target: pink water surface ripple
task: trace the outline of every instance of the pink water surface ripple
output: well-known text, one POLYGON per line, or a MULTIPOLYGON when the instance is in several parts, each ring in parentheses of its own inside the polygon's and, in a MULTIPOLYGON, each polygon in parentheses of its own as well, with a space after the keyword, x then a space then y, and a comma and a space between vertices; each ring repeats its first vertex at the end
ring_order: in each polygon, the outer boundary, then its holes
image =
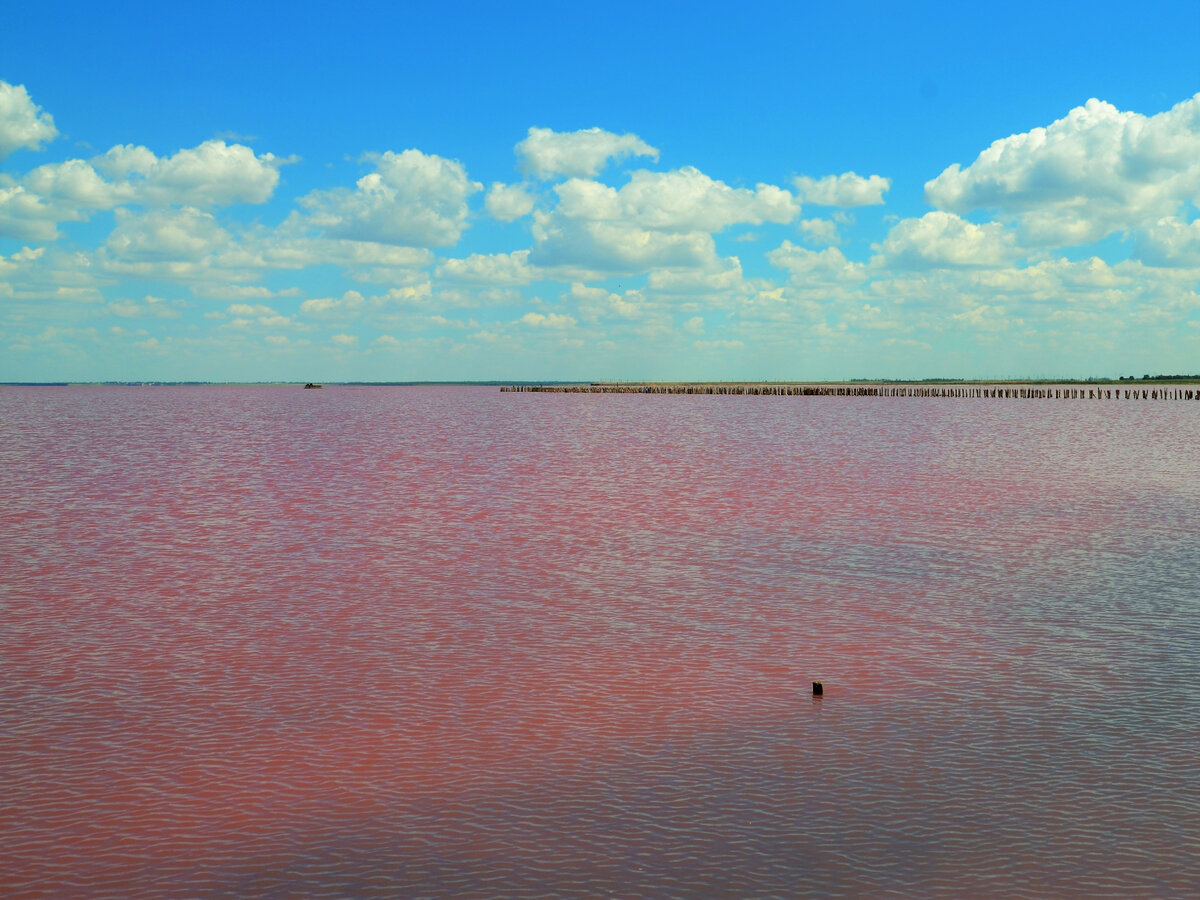
POLYGON ((332 387, 316 392, 290 387, 7 387, 0 390, 0 889, 4 898, 365 897, 1194 897, 1200 875, 1200 403, 884 398, 509 394, 486 387, 332 387))

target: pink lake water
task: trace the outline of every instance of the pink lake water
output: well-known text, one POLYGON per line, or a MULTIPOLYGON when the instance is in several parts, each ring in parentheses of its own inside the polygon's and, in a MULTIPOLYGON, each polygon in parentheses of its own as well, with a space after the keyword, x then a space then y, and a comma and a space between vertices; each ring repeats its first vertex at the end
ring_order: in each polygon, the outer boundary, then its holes
POLYGON ((0 388, 0 894, 7 898, 394 897, 398 898, 1195 897, 1200 871, 1200 403, 499 393, 494 387, 330 387, 318 392, 289 387, 0 388))

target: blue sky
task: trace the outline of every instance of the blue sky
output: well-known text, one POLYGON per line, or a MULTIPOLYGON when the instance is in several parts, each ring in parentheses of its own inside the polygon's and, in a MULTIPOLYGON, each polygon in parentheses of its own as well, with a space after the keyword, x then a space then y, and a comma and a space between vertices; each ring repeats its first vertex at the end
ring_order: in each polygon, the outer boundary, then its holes
POLYGON ((960 4, 530 4, 226 4, 43 4, 9 4, 0 33, 0 380, 835 379, 857 377, 1067 377, 1200 371, 1200 4, 1014 3, 980 10, 960 4))

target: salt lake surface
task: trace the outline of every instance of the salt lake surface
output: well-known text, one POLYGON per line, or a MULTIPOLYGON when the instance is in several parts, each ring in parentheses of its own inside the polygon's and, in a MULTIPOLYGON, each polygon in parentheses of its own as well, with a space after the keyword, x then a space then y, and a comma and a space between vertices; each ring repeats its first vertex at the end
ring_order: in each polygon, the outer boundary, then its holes
POLYGON ((1200 403, 798 397, 512 394, 488 387, 328 387, 320 392, 288 387, 0 388, 0 894, 8 898, 482 897, 1194 897, 1200 871, 1200 403))

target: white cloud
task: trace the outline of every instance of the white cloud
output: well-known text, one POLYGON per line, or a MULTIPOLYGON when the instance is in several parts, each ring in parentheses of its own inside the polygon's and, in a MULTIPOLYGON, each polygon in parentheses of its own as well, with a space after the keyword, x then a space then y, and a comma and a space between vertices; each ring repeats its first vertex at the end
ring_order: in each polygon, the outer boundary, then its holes
POLYGON ((357 267, 418 268, 431 264, 434 258, 431 250, 362 241, 287 236, 267 231, 254 236, 223 256, 222 265, 257 268, 300 269, 322 264, 337 265, 352 269, 357 267))
MULTIPOLYGON (((536 243, 528 259, 536 266, 584 273, 611 274, 644 272, 663 267, 712 267, 718 263, 711 234, 695 232, 685 234, 651 231, 624 224, 596 221, 585 221, 535 212, 533 234, 536 243)), ((595 280, 589 275, 583 280, 595 280)))
POLYGON ((429 281, 424 281, 418 283, 390 289, 382 297, 372 298, 382 304, 399 304, 413 306, 426 306, 433 297, 432 287, 429 281))
POLYGON ((106 153, 91 160, 91 165, 111 179, 124 180, 133 175, 148 176, 160 162, 155 154, 144 146, 130 145, 116 145, 109 149, 106 153))
MULTIPOLYGON (((0 296, 21 300, 37 300, 41 309, 50 310, 57 301, 91 303, 103 300, 98 287, 92 259, 89 255, 78 252, 68 252, 56 247, 25 247, 7 257, 0 256, 0 296)), ((4 321, 5 309, 0 309, 0 327, 4 321)), ((71 315, 60 307, 60 313, 71 315)))
POLYGON ((788 223, 799 213, 799 206, 790 192, 772 185, 760 184, 754 189, 733 188, 704 174, 694 167, 686 167, 661 174, 642 170, 633 173, 628 183, 618 190, 591 180, 572 179, 554 188, 560 199, 555 213, 564 217, 600 221, 618 221, 656 230, 674 232, 715 232, 734 224, 788 223))
POLYGON ((299 289, 292 288, 276 291, 261 285, 250 285, 222 283, 210 284, 191 285, 192 293, 208 299, 238 301, 270 299, 276 297, 296 296, 300 294, 299 289))
POLYGON ((22 181, 23 188, 48 201, 70 206, 77 205, 95 209, 109 209, 120 203, 133 201, 132 185, 107 183, 94 168, 83 160, 73 159, 64 162, 39 166, 27 174, 22 181))
POLYGON ((1019 223, 1023 243, 1054 246, 1082 244, 1174 214, 1186 200, 1200 201, 1200 98, 1198 94, 1167 111, 1151 117, 1117 110, 1113 105, 1093 99, 1050 125, 996 141, 965 169, 954 163, 924 187, 927 201, 942 209, 962 213, 977 209, 990 209, 1019 223))
POLYGON ((0 79, 0 160, 20 148, 38 150, 43 143, 53 140, 58 134, 51 115, 43 111, 33 102, 24 85, 14 85, 0 79))
POLYGON ((280 159, 269 153, 257 155, 249 147, 242 145, 227 145, 224 141, 209 140, 194 148, 181 150, 173 156, 148 164, 149 153, 143 148, 134 148, 132 153, 126 153, 125 165, 142 165, 145 182, 138 191, 138 202, 145 204, 192 204, 202 206, 225 206, 237 203, 263 203, 272 195, 279 181, 278 167, 293 160, 280 159))
POLYGON ((528 284, 537 277, 537 270, 528 264, 529 250, 522 250, 511 253, 487 254, 472 254, 464 259, 445 259, 440 262, 436 271, 437 276, 456 281, 483 284, 516 286, 528 284))
POLYGON ((799 223, 799 228, 805 241, 818 246, 831 246, 840 243, 836 221, 815 218, 803 220, 799 223))
POLYGON ((189 207, 178 209, 155 210, 139 215, 123 210, 117 212, 117 224, 104 244, 112 259, 127 262, 199 262, 230 241, 230 234, 219 226, 212 214, 189 207))
POLYGON ((515 146, 521 171, 529 175, 543 179, 559 176, 592 177, 599 173, 610 159, 620 159, 632 155, 658 159, 659 152, 632 133, 619 135, 597 128, 593 128, 570 132, 555 132, 551 129, 531 127, 526 138, 515 146))
POLYGON ((292 323, 291 318, 280 314, 271 307, 260 304, 235 303, 227 307, 228 314, 234 317, 229 324, 233 327, 240 328, 245 328, 255 324, 262 327, 271 328, 289 327, 292 323))
POLYGON ((348 290, 339 298, 326 297, 306 300, 300 304, 299 310, 302 314, 322 318, 343 320, 366 313, 376 313, 390 306, 421 306, 427 304, 432 296, 431 286, 427 281, 420 284, 391 289, 385 294, 367 297, 357 290, 348 290))
POLYGON ((975 331, 1006 331, 1012 326, 1005 307, 981 304, 952 315, 948 318, 953 323, 964 326, 975 331))
POLYGON ((580 280, 593 280, 604 274, 648 272, 663 268, 695 268, 714 270, 721 268, 711 233, 737 223, 789 222, 800 210, 791 193, 774 186, 761 184, 754 189, 735 189, 689 166, 664 174, 638 170, 620 190, 592 180, 573 178, 555 187, 560 202, 551 213, 535 211, 532 231, 535 242, 528 262, 580 280))
POLYGON ((227 310, 229 314, 237 316, 272 317, 279 315, 274 309, 266 305, 256 304, 235 303, 228 306, 227 310))
POLYGON ((299 309, 302 314, 321 316, 332 314, 341 315, 358 311, 365 305, 366 300, 360 292, 355 290, 349 290, 340 298, 315 298, 303 301, 300 305, 299 309))
POLYGON ((249 147, 210 140, 194 148, 184 149, 169 157, 159 158, 146 148, 129 145, 113 147, 107 153, 88 162, 77 159, 37 167, 23 179, 24 186, 36 194, 54 200, 105 210, 119 204, 158 206, 181 204, 208 207, 228 206, 237 203, 262 203, 269 199, 279 182, 279 167, 292 160, 278 158, 269 153, 257 155, 249 147), (114 180, 106 182, 101 171, 114 180))
MULTIPOLYGON (((7 257, 0 255, 0 276, 10 278, 30 263, 36 260, 44 254, 45 247, 36 248, 24 247, 7 257)), ((0 291, 7 287, 11 292, 11 285, 6 282, 0 282, 0 291)))
POLYGON ((55 240, 59 235, 57 223, 70 220, 81 220, 87 217, 85 213, 45 203, 40 197, 27 191, 21 186, 10 181, 5 185, 4 176, 0 174, 0 237, 42 242, 55 240))
POLYGON ((647 281, 648 289, 657 294, 698 297, 732 293, 745 286, 741 265, 738 256, 719 259, 717 268, 704 270, 658 269, 650 272, 647 281))
POLYGON ((690 334, 697 335, 702 334, 705 329, 705 322, 702 316, 694 316, 685 321, 681 326, 684 331, 690 334))
POLYGON ((510 222, 529 214, 534 206, 534 198, 522 184, 507 185, 495 181, 491 186, 485 198, 485 207, 489 215, 500 221, 510 222))
POLYGON ((167 318, 178 318, 181 314, 178 308, 179 303, 171 303, 161 298, 147 295, 143 304, 132 300, 118 300, 108 304, 108 308, 113 314, 123 318, 144 318, 148 317, 167 318))
POLYGON ((577 323, 573 317, 568 315, 555 313, 543 314, 534 312, 530 312, 521 317, 521 322, 532 327, 556 330, 573 328, 577 323))
POLYGON ((808 250, 785 240, 780 247, 768 253, 767 258, 773 265, 787 270, 793 280, 799 283, 834 284, 839 283, 850 284, 864 281, 867 277, 863 265, 848 261, 839 249, 832 247, 819 251, 808 250))
POLYGON ((629 290, 622 295, 599 288, 590 287, 578 282, 572 284, 569 293, 563 296, 576 302, 582 315, 589 321, 595 321, 601 318, 610 318, 633 320, 641 318, 647 305, 641 291, 629 290))
POLYGON ((269 154, 256 155, 247 147, 209 140, 195 148, 182 150, 170 157, 160 159, 144 147, 119 146, 90 161, 75 159, 39 166, 18 181, 0 175, 0 236, 47 241, 58 238, 57 223, 87 220, 94 211, 125 205, 162 207, 179 204, 207 208, 242 202, 261 203, 270 197, 279 181, 278 167, 288 161, 269 154))
POLYGON ((1011 233, 998 223, 976 225, 951 213, 933 211, 919 218, 904 219, 894 225, 883 242, 872 246, 880 254, 871 262, 897 268, 964 267, 995 267, 1009 264, 1022 255, 1011 233))
POLYGON ((1175 217, 1164 217, 1137 234, 1134 243, 1137 256, 1148 265, 1168 267, 1175 266, 1200 267, 1200 218, 1188 224, 1175 217))
POLYGON ((479 323, 473 319, 469 320, 454 319, 448 318, 439 314, 432 315, 427 318, 428 323, 436 327, 443 328, 449 328, 458 330, 467 329, 474 329, 479 327, 479 323))
POLYGON ((817 179, 800 175, 793 180, 802 201, 816 205, 846 207, 877 205, 884 203, 883 194, 890 190, 891 180, 878 175, 862 176, 851 171, 838 175, 830 175, 817 179))
POLYGON ((359 179, 354 190, 340 188, 327 191, 315 191, 298 201, 308 211, 307 224, 320 229, 329 237, 416 247, 450 246, 457 242, 468 221, 467 198, 483 188, 481 184, 471 181, 460 162, 410 149, 398 154, 390 151, 377 158, 375 171, 359 179))
POLYGON ((342 333, 331 336, 331 342, 337 346, 342 347, 350 347, 356 345, 358 341, 357 336, 342 333))
POLYGON ((211 213, 186 207, 179 209, 153 210, 139 215, 123 208, 116 211, 117 226, 96 256, 106 272, 186 281, 194 295, 217 299, 249 300, 302 295, 299 288, 273 290, 253 283, 269 271, 293 271, 321 265, 341 266, 344 275, 356 281, 408 286, 428 280, 422 268, 432 264, 434 257, 430 250, 365 242, 296 236, 288 228, 274 229, 258 226, 226 232, 211 213))

